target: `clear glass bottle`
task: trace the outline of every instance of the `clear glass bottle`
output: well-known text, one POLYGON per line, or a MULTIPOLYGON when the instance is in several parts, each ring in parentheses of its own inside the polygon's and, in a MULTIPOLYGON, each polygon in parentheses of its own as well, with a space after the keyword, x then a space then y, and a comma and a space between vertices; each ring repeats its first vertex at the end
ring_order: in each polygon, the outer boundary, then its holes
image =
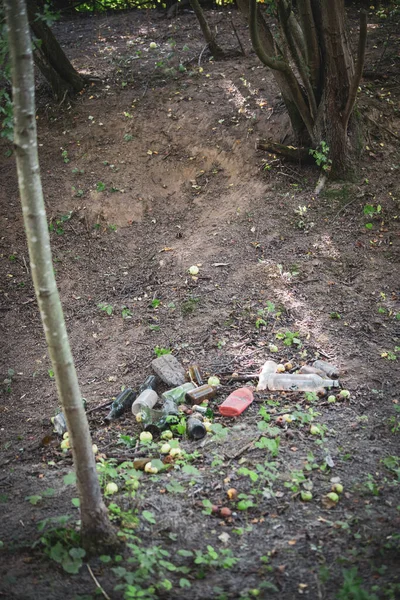
POLYGON ((268 390, 273 391, 305 391, 326 393, 326 388, 339 387, 339 382, 336 380, 324 379, 315 374, 293 374, 277 373, 269 376, 267 384, 268 390))
POLYGON ((187 382, 187 383, 169 390, 163 393, 161 397, 164 400, 170 399, 174 401, 176 405, 183 404, 185 400, 186 393, 196 388, 195 384, 191 382, 187 382))

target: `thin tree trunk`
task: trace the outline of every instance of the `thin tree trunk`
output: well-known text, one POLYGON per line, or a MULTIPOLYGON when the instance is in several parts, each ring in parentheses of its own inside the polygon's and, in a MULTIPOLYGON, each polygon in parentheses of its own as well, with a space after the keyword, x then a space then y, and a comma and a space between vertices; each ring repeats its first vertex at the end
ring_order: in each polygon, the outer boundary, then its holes
POLYGON ((14 139, 20 195, 27 238, 32 276, 50 356, 54 371, 59 395, 65 415, 70 436, 80 499, 82 543, 88 551, 116 545, 116 536, 108 518, 107 510, 102 499, 92 447, 88 423, 84 409, 67 333, 61 304, 54 275, 49 235, 39 169, 34 97, 34 80, 31 37, 24 0, 5 0, 6 14, 12 73, 14 112, 14 139))
POLYGON ((27 7, 29 22, 30 26, 35 37, 42 42, 37 47, 34 54, 36 64, 50 84, 57 99, 63 99, 66 92, 76 93, 82 90, 84 86, 84 81, 80 74, 77 72, 67 57, 51 30, 43 20, 36 18, 39 10, 36 0, 27 0, 27 7))
POLYGON ((190 4, 198 20, 204 37, 206 41, 213 56, 217 58, 223 56, 223 52, 216 42, 215 37, 212 33, 204 14, 203 9, 202 9, 198 0, 190 0, 190 4))

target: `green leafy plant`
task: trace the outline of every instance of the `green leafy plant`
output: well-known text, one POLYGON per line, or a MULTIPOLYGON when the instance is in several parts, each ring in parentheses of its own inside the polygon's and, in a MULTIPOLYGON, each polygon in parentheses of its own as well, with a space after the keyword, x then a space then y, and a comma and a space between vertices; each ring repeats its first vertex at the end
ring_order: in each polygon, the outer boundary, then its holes
POLYGON ((121 312, 122 318, 124 319, 128 319, 132 318, 132 312, 125 306, 123 306, 121 312))
POLYGON ((276 338, 280 340, 283 340, 283 344, 286 346, 290 346, 294 345, 298 347, 296 348, 301 348, 301 341, 299 337, 299 332, 295 332, 287 331, 285 332, 279 332, 276 334, 276 338))
POLYGON ((371 594, 362 587, 361 588, 362 581, 358 574, 357 566, 347 570, 343 570, 343 584, 336 596, 337 600, 378 600, 378 598, 375 594, 371 594))
POLYGON ((163 356, 161 355, 171 354, 171 350, 166 348, 161 347, 157 345, 157 346, 154 347, 154 354, 158 357, 163 356))
POLYGON ((67 573, 74 574, 78 573, 83 563, 83 559, 86 555, 85 550, 80 547, 80 537, 76 530, 71 528, 67 528, 66 525, 71 517, 68 515, 43 520, 38 523, 38 530, 43 533, 40 538, 40 542, 44 547, 44 551, 47 556, 62 566, 67 573))
POLYGON ((97 306, 97 307, 108 315, 111 316, 113 313, 114 308, 113 307, 111 304, 103 303, 99 303, 97 306))
POLYGON ((101 192, 105 191, 106 187, 106 186, 103 182, 99 181, 96 186, 96 190, 97 192, 101 192))
POLYGON ((63 149, 61 155, 65 164, 67 164, 71 161, 70 160, 68 157, 68 151, 63 149))
POLYGON ((329 157, 329 153, 330 149, 325 141, 321 141, 317 149, 310 149, 309 152, 316 162, 317 166, 321 167, 323 171, 328 172, 331 170, 332 161, 329 157))

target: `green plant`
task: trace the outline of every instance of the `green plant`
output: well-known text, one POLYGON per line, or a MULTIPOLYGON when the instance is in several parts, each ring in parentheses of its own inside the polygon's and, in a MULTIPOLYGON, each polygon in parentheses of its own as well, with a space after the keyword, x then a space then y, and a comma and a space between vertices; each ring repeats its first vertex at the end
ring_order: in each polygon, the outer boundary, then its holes
POLYGON ((207 545, 207 551, 203 552, 200 550, 196 550, 194 556, 194 563, 202 567, 215 568, 229 569, 235 566, 239 559, 233 556, 232 550, 228 549, 221 549, 218 553, 211 545, 207 545))
POLYGON ((68 213, 55 220, 55 226, 53 222, 50 222, 49 227, 49 231, 53 232, 54 230, 57 235, 61 235, 64 234, 64 230, 63 225, 65 223, 71 219, 73 214, 73 211, 69 211, 68 213))
POLYGON ((171 350, 169 349, 164 348, 157 345, 157 346, 154 347, 154 352, 157 357, 168 354, 171 354, 171 350))
POLYGON ((321 141, 317 149, 310 149, 309 152, 316 162, 317 166, 321 167, 323 171, 328 172, 331 170, 332 161, 329 157, 329 153, 330 149, 325 141, 321 141))
POLYGON ((361 587, 362 581, 358 574, 357 566, 347 570, 343 570, 343 584, 336 596, 337 600, 378 600, 378 598, 375 594, 371 594, 363 588, 361 587))
POLYGON ((104 303, 100 303, 96 306, 99 308, 108 315, 111 316, 113 313, 114 308, 113 307, 111 304, 104 303))
POLYGON ((12 392, 11 391, 11 387, 13 378, 15 374, 15 373, 14 369, 10 368, 9 368, 7 372, 7 376, 3 381, 4 386, 5 384, 5 391, 8 393, 12 392))
POLYGON ((161 301, 160 300, 155 298, 155 299, 152 300, 150 304, 153 309, 154 307, 154 309, 158 308, 161 303, 161 301))
POLYGON ((382 464, 393 474, 397 477, 397 481, 399 481, 400 483, 400 457, 396 456, 389 456, 381 460, 382 464))
POLYGON ((70 162, 70 159, 68 157, 68 151, 66 150, 62 150, 61 156, 62 156, 64 163, 66 163, 66 164, 70 162))
POLYGON ((97 192, 101 192, 105 191, 106 187, 106 186, 103 182, 99 181, 96 186, 96 190, 97 192))
POLYGON ((190 314, 194 312, 197 306, 200 301, 200 298, 199 298, 191 296, 181 303, 181 310, 184 316, 185 315, 190 314))
POLYGON ((123 306, 121 312, 122 318, 124 319, 128 319, 132 318, 132 312, 125 306, 123 306))
POLYGON ((62 566, 67 573, 74 574, 78 573, 83 563, 83 559, 86 554, 85 550, 80 547, 80 537, 76 530, 65 527, 71 517, 69 515, 46 519, 38 523, 38 530, 43 533, 40 538, 40 542, 44 547, 44 551, 47 556, 62 566))
POLYGON ((394 411, 399 414, 393 415, 388 419, 388 421, 391 432, 396 434, 400 432, 400 405, 394 405, 394 411))
POLYGON ((298 347, 300 350, 302 343, 301 345, 301 341, 299 337, 299 332, 295 332, 287 331, 285 332, 278 332, 275 337, 280 340, 283 340, 283 344, 286 346, 290 346, 294 345, 298 347))

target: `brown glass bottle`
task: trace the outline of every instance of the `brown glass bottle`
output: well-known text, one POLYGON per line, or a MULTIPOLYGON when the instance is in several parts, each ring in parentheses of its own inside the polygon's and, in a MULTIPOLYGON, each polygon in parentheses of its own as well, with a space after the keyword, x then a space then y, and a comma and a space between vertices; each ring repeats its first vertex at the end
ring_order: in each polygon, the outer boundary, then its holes
POLYGON ((188 372, 190 380, 199 386, 202 386, 204 382, 198 366, 199 365, 192 365, 191 367, 190 365, 188 372))
POLYGON ((191 403, 192 405, 197 404, 201 404, 205 400, 212 398, 216 395, 216 390, 214 387, 207 384, 203 385, 187 392, 186 397, 191 403))

